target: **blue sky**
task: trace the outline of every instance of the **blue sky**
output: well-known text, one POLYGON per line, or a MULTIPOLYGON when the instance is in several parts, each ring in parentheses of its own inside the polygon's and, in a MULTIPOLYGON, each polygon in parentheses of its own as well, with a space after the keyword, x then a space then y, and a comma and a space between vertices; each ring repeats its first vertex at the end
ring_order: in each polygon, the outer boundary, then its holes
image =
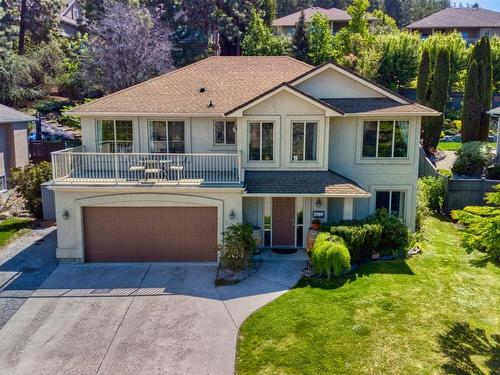
POLYGON ((453 0, 451 1, 452 5, 454 3, 458 5, 460 2, 464 5, 468 3, 471 4, 478 3, 480 7, 492 10, 499 11, 500 11, 500 0, 453 0))

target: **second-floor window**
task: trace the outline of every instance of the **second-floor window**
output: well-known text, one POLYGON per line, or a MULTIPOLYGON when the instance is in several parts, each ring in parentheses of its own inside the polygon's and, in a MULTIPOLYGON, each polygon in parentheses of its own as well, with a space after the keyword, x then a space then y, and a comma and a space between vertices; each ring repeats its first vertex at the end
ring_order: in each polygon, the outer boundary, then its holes
POLYGON ((408 155, 408 143, 409 121, 389 121, 383 120, 381 121, 365 121, 363 125, 363 142, 362 157, 367 158, 406 158, 408 155))
POLYGON ((133 150, 133 128, 132 121, 128 120, 97 120, 97 151, 104 153, 131 153, 133 150))
POLYGON ((214 121, 214 145, 236 145, 236 125, 234 121, 214 121))
POLYGON ((318 126, 317 122, 298 122, 294 121, 292 124, 292 161, 315 161, 317 158, 317 130, 318 126))
POLYGON ((270 122, 249 122, 249 144, 248 153, 250 161, 272 161, 274 157, 273 152, 274 147, 273 146, 273 133, 274 123, 270 122))
POLYGON ((185 144, 184 121, 149 121, 150 151, 154 153, 185 153, 185 144))

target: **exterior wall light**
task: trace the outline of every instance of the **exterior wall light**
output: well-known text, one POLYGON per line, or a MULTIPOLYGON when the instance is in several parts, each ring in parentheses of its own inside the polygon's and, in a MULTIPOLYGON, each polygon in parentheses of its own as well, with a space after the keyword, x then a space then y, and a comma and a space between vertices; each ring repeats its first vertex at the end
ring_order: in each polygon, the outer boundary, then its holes
POLYGON ((315 204, 317 208, 321 207, 322 203, 320 199, 318 198, 315 204))
POLYGON ((234 220, 236 216, 235 212, 233 212, 235 211, 231 209, 230 213, 229 214, 229 218, 230 220, 234 220))
POLYGON ((65 210, 62 215, 62 217, 64 220, 68 220, 70 215, 69 216, 69 212, 66 210, 65 210))

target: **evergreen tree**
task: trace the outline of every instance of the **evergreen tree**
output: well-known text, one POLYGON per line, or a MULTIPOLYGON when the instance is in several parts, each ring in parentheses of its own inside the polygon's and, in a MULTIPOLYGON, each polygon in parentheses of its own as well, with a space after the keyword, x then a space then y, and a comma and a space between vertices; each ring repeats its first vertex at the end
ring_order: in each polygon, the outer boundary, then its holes
POLYGON ((305 20, 305 15, 302 10, 299 20, 296 25, 295 33, 293 39, 293 46, 292 44, 293 52, 293 56, 298 59, 303 61, 307 61, 308 45, 307 32, 305 20))
POLYGON ((276 17, 276 6, 277 8, 276 0, 263 0, 262 10, 264 11, 264 17, 263 15, 264 23, 269 27, 271 27, 273 21, 276 17))
POLYGON ((311 18, 311 20, 307 34, 309 48, 308 53, 308 58, 312 64, 318 65, 331 60, 333 57, 333 35, 332 35, 329 22, 328 17, 320 13, 315 13, 311 18))
POLYGON ((429 97, 428 98, 429 89, 429 85, 431 69, 430 64, 430 55, 428 50, 424 48, 418 70, 417 83, 416 94, 417 98, 417 102, 423 105, 427 105, 429 97))
POLYGON ((448 98, 448 91, 450 68, 450 60, 449 53, 445 48, 439 51, 435 65, 430 86, 429 100, 427 104, 429 107, 441 112, 440 116, 428 118, 425 122, 423 141, 423 147, 426 152, 436 149, 439 142, 440 136, 443 126, 444 114, 448 98))
POLYGON ((255 9, 252 9, 250 21, 246 34, 241 44, 243 55, 254 56, 277 56, 286 54, 287 42, 282 38, 274 35, 269 27, 266 26, 263 19, 255 9))
POLYGON ((0 58, 6 57, 8 55, 13 52, 13 44, 16 38, 17 30, 16 31, 15 21, 14 6, 10 0, 0 0, 0 58))
POLYGON ((479 90, 478 67, 477 61, 474 58, 469 65, 466 78, 462 114, 462 143, 470 142, 479 140, 479 125, 481 118, 481 106, 479 90))

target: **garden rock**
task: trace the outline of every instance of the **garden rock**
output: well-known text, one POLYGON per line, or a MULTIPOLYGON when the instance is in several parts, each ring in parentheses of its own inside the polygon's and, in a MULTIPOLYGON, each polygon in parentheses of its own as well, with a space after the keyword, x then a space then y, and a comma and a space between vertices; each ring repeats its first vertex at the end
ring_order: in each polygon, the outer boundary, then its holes
POLYGON ((216 285, 231 285, 236 284, 252 276, 258 272, 262 263, 262 260, 254 260, 252 264, 248 269, 236 272, 226 267, 220 266, 218 272, 216 280, 216 285))
POLYGON ((420 253, 421 251, 419 247, 414 247, 410 249, 407 253, 407 258, 409 258, 415 255, 420 253))

